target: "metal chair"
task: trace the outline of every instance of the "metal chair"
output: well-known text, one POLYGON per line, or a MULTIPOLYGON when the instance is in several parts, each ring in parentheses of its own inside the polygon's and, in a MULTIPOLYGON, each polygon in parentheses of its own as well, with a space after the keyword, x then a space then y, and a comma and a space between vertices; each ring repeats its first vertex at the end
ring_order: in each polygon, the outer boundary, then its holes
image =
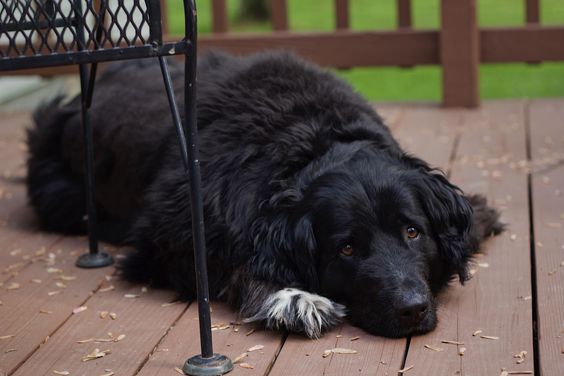
POLYGON ((188 359, 184 365, 183 372, 193 375, 215 375, 227 373, 233 368, 232 362, 225 356, 213 353, 202 204, 196 118, 196 76, 197 24, 195 0, 184 0, 185 38, 175 43, 163 42, 160 0, 0 0, 0 71, 16 70, 73 64, 78 64, 81 84, 82 120, 84 132, 86 201, 89 245, 89 252, 80 256, 75 264, 80 267, 91 268, 107 266, 113 263, 112 256, 100 250, 96 233, 96 210, 94 200, 93 148, 92 131, 88 113, 92 100, 98 63, 115 60, 155 57, 159 59, 163 80, 179 142, 184 166, 189 175, 197 285, 200 327, 201 354, 188 359), (183 127, 174 94, 166 56, 185 54, 185 123, 183 127), (191 142, 187 145, 186 134, 191 142))

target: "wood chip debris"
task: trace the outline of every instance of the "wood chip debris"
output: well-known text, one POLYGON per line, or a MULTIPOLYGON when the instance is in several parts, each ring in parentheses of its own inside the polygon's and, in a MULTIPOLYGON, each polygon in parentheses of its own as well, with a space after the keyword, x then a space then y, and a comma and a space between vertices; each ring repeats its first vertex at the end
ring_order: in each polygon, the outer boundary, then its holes
POLYGON ((62 269, 51 267, 50 267, 46 269, 47 273, 62 273, 63 271, 62 269))
POLYGON ((41 310, 40 308, 39 313, 44 314, 50 314, 53 312, 48 310, 42 309, 41 310))
POLYGON ((101 375, 102 376, 111 376, 115 375, 115 372, 111 371, 108 372, 101 375))
POLYGON ((480 335, 480 338, 491 340, 499 340, 499 337, 495 336, 484 335, 480 335))
POLYGON ((100 288, 98 291, 102 293, 108 292, 114 290, 115 288, 114 284, 103 288, 100 288))
POLYGON ((526 375, 533 374, 533 371, 509 371, 502 369, 500 376, 517 375, 526 375))
POLYGON ((61 288, 65 288, 68 286, 62 282, 59 281, 55 283, 56 287, 61 288))
POLYGON ((141 296, 137 294, 126 294, 125 293, 124 298, 133 299, 138 298, 141 296))
POLYGON ((82 357, 82 362, 84 362, 96 359, 101 358, 111 353, 111 350, 109 349, 102 351, 101 351, 97 348, 90 353, 82 357))
POLYGON ((334 349, 329 349, 324 351, 322 355, 323 358, 325 358, 332 354, 357 354, 358 352, 357 350, 345 348, 332 348, 334 349))
POLYGON ((184 373, 180 368, 176 367, 174 369, 178 374, 185 375, 184 373))
POLYGON ((350 341, 355 341, 360 339, 360 337, 359 336, 355 336, 355 337, 350 338, 350 341))
POLYGON ((53 373, 57 375, 70 375, 70 372, 68 371, 61 371, 53 370, 53 373))
POLYGON ((414 368, 414 365, 410 365, 412 366, 403 367, 405 368, 398 370, 398 373, 402 374, 414 368))
POLYGON ((227 324, 223 323, 217 323, 219 324, 214 324, 211 326, 211 330, 213 331, 229 329, 231 326, 227 324))
POLYGON ((78 277, 74 276, 71 276, 61 275, 57 278, 62 280, 65 281, 71 281, 76 279, 78 277))
POLYGON ((478 266, 484 268, 489 268, 489 263, 483 262, 479 263, 478 262, 478 266))
POLYGON ((116 320, 117 318, 117 314, 115 312, 111 312, 110 311, 109 316, 112 320, 116 320))
POLYGON ((48 296, 52 296, 56 295, 60 293, 60 290, 56 290, 58 291, 51 291, 47 293, 48 296))
POLYGON ((233 364, 237 364, 238 363, 249 355, 247 354, 249 353, 245 352, 243 353, 238 356, 233 360, 233 364))
POLYGON ((34 283, 38 284, 42 283, 42 280, 40 279, 31 279, 30 281, 34 283))
POLYGON ((472 336, 476 336, 482 333, 484 331, 480 330, 475 330, 477 331, 473 332, 472 336))
POLYGON ((463 356, 466 351, 466 347, 459 347, 458 352, 459 355, 462 356, 463 356))
POLYGON ((125 334, 121 334, 116 337, 110 332, 108 334, 109 338, 90 338, 82 340, 77 341, 77 343, 81 344, 95 342, 95 343, 114 342, 118 342, 124 339, 126 336, 125 334))
POLYGON ((11 282, 6 288, 6 290, 12 290, 19 289, 21 287, 19 283, 13 282, 11 282))
POLYGON ((9 334, 11 335, 6 335, 0 336, 0 340, 4 340, 13 338, 14 337, 16 336, 13 334, 9 334))
POLYGON ((78 314, 87 310, 87 306, 81 306, 76 308, 75 307, 72 311, 72 314, 78 314))
POLYGON ((241 363, 238 365, 242 368, 249 369, 254 369, 254 366, 248 363, 241 363))
POLYGON ((167 307, 181 303, 179 301, 175 301, 173 302, 165 303, 161 304, 161 307, 167 307))
POLYGON ((455 345, 465 345, 463 344, 465 343, 456 341, 450 340, 441 340, 441 343, 455 345))
POLYGON ((530 295, 526 295, 528 296, 519 296, 518 298, 522 300, 527 301, 532 299, 532 296, 530 295))
POLYGON ((102 319, 106 319, 104 318, 108 317, 109 313, 108 311, 101 311, 100 313, 99 311, 99 317, 102 319))
POLYGON ((8 350, 7 348, 4 352, 4 354, 5 354, 17 351, 17 349, 13 348, 9 348, 8 350))
POLYGON ((256 329, 252 328, 254 329, 251 329, 244 335, 249 336, 254 333, 256 329))
POLYGON ((516 362, 518 364, 520 364, 524 362, 527 354, 527 351, 523 350, 513 356, 513 357, 517 359, 516 362))
POLYGON ((425 343, 424 348, 437 352, 443 351, 443 348, 436 347, 431 345, 426 344, 425 343))
POLYGON ((511 234, 510 236, 510 240, 515 241, 517 239, 517 235, 515 234, 511 234))
POLYGON ((256 345, 247 349, 247 352, 251 352, 263 349, 264 347, 264 345, 259 344, 257 345, 256 345))

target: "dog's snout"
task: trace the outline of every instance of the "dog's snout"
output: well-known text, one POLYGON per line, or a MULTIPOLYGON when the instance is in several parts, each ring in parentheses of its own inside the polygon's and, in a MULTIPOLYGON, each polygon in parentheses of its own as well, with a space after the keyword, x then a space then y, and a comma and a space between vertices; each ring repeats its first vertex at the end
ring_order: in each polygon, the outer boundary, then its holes
POLYGON ((408 325, 417 325, 425 316, 428 310, 429 305, 425 298, 419 295, 418 295, 405 300, 397 307, 397 314, 398 318, 408 325))

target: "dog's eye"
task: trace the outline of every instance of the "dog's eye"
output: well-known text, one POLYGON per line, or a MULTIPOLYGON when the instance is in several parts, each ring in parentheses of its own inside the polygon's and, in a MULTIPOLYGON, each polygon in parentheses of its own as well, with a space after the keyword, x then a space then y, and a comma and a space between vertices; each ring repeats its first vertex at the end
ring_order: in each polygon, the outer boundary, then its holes
POLYGON ((415 227, 411 226, 406 229, 407 237, 410 239, 414 239, 418 238, 420 233, 419 232, 415 227))
POLYGON ((353 246, 347 245, 345 247, 341 248, 340 253, 345 256, 352 256, 354 252, 354 251, 352 247, 353 246))

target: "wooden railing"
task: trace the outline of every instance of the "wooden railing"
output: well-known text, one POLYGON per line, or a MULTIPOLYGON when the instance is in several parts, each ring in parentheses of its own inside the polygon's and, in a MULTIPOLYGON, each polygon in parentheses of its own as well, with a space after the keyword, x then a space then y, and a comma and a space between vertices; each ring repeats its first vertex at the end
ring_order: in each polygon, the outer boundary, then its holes
MULTIPOLYGON (((342 68, 366 66, 390 66, 411 67, 419 65, 442 65, 443 104, 450 107, 459 106, 474 107, 479 105, 478 68, 480 63, 495 63, 516 62, 537 63, 545 61, 564 61, 564 26, 540 26, 539 21, 539 0, 523 0, 526 12, 524 25, 519 27, 480 28, 477 24, 477 0, 441 0, 441 26, 439 30, 413 29, 411 0, 396 0, 397 12, 396 29, 387 31, 355 31, 350 29, 350 0, 332 0, 335 8, 335 30, 328 32, 291 32, 289 28, 287 0, 270 0, 273 32, 269 33, 253 34, 229 32, 229 25, 226 0, 212 0, 210 9, 198 9, 202 12, 212 12, 212 34, 201 35, 199 40, 200 52, 212 48, 218 48, 237 54, 245 54, 264 50, 283 49, 290 50, 323 66, 342 68)), ((41 74, 51 74, 74 71, 74 67, 60 67, 41 74)), ((173 40, 181 36, 168 35, 168 39, 173 40)), ((166 0, 161 3, 166 7, 166 0)))

